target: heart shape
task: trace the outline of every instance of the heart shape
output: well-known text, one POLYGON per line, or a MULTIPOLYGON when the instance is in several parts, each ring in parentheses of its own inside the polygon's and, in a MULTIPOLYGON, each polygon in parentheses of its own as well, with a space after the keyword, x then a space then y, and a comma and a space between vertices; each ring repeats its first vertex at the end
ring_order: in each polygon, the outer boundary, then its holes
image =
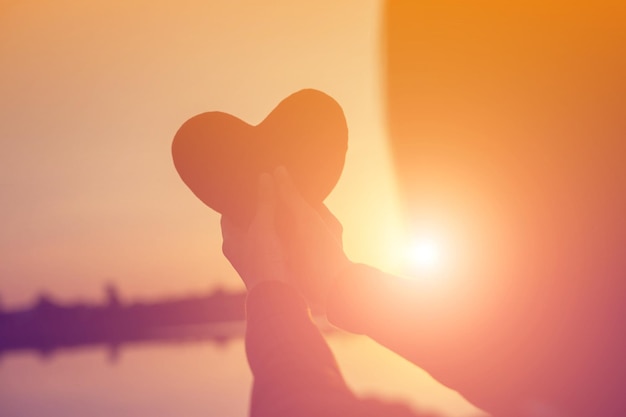
POLYGON ((275 168, 282 165, 288 170, 296 186, 308 202, 314 207, 319 207, 336 184, 343 168, 347 147, 348 131, 343 111, 336 101, 324 93, 311 89, 305 89, 288 96, 258 125, 253 126, 229 114, 221 112, 209 112, 196 115, 185 122, 176 133, 172 145, 172 153, 175 166, 180 176, 193 193, 209 207, 243 225, 249 224, 256 207, 258 176, 264 172, 271 173, 275 168))

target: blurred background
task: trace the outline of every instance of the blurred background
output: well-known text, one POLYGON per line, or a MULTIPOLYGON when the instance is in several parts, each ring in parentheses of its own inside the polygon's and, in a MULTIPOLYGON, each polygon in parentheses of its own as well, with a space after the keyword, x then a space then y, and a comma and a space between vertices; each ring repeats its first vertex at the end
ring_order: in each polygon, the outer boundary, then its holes
MULTIPOLYGON (((397 273, 404 265, 404 253, 397 250, 403 239, 385 120, 382 1, 312 1, 153 1, 1 0, 0 15, 0 313, 44 335, 10 345, 5 339, 0 359, 0 415, 10 417, 40 415, 140 416, 246 416, 251 381, 241 337, 241 282, 221 253, 219 216, 201 203, 180 180, 171 161, 170 146, 174 133, 185 120, 198 113, 215 110, 226 111, 252 124, 260 122, 281 99, 302 88, 315 88, 330 94, 343 106, 351 134, 344 173, 326 203, 344 225, 344 244, 349 257, 397 273), (206 323, 207 312, 196 306, 199 301, 213 302, 229 296, 229 312, 221 318, 230 324, 206 323), (169 317, 168 327, 155 332, 152 320, 159 314, 169 317), (50 327, 64 330, 50 335, 50 327)), ((333 332, 327 337, 350 384, 359 393, 406 402, 413 408, 459 417, 478 413, 456 393, 436 383, 424 372, 363 338, 333 332)), ((433 241, 417 239, 411 256, 417 267, 430 268, 440 255, 433 241)))
MULTIPOLYGON (((318 88, 335 98, 343 106, 349 129, 349 148, 342 178, 325 202, 344 225, 344 246, 350 259, 419 280, 430 293, 429 302, 458 311, 475 307, 491 323, 507 325, 506 313, 527 302, 582 313, 591 293, 618 303, 626 281, 618 279, 625 267, 626 158, 625 5, 617 0, 593 2, 537 1, 499 2, 331 0, 271 1, 156 1, 0 0, 0 415, 246 416, 251 382, 243 348, 243 285, 222 254, 219 217, 188 190, 174 169, 169 146, 180 124, 195 114, 219 109, 256 125, 285 97, 302 88, 318 88), (556 304, 551 297, 568 291, 556 304)), ((435 382, 428 374, 364 338, 332 331, 326 336, 349 383, 357 392, 452 417, 481 415, 459 395, 435 382)), ((449 331, 463 326, 445 322, 449 331)))

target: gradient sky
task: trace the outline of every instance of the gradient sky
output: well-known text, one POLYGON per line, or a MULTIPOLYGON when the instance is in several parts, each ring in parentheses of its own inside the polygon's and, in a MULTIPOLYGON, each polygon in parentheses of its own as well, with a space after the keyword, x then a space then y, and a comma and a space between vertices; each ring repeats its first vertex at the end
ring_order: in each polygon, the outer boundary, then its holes
MULTIPOLYGON (((115 282, 126 300, 204 291, 212 287, 244 288, 221 252, 219 216, 201 203, 178 177, 171 160, 170 143, 179 126, 192 115, 213 110, 229 112, 252 124, 260 122, 281 99, 302 88, 315 88, 330 94, 343 106, 351 135, 344 174, 326 203, 343 223, 345 250, 351 258, 394 272, 398 269, 399 215, 386 124, 396 131, 396 159, 405 155, 406 182, 429 211, 454 224, 453 212, 475 233, 467 233, 460 252, 481 254, 481 265, 495 265, 511 253, 518 273, 537 277, 537 267, 566 278, 606 273, 598 265, 623 265, 626 149, 626 77, 624 1, 607 0, 600 6, 590 2, 492 2, 500 7, 480 8, 471 2, 454 8, 442 1, 422 2, 423 44, 416 59, 400 59, 386 97, 381 0, 175 1, 25 0, 0 2, 0 292, 2 306, 24 305, 42 290, 62 300, 101 299, 103 283, 115 282), (385 121, 385 98, 399 105, 385 121), (419 190, 411 175, 423 181, 419 190)), ((406 378, 398 377, 395 383, 411 390, 406 378)))
POLYGON ((219 217, 194 197, 176 174, 169 149, 174 133, 187 118, 205 111, 219 110, 231 113, 254 125, 259 122, 281 99, 302 88, 317 88, 331 95, 343 106, 350 130, 350 147, 341 181, 326 202, 344 224, 346 250, 353 259, 392 269, 391 242, 394 238, 396 204, 382 117, 379 1, 275 1, 271 2, 182 0, 173 3, 138 0, 113 2, 67 0, 55 1, 27 0, 0 5, 0 231, 0 292, 4 306, 23 304, 42 291, 64 300, 99 299, 104 282, 115 282, 124 296, 131 299, 192 292, 216 286, 243 288, 221 252, 219 217))
MULTIPOLYGON (((349 149, 342 177, 326 203, 344 224, 344 249, 351 258, 391 270, 399 263, 395 249, 399 233, 395 188, 384 126, 380 17, 382 1, 356 0, 274 1, 270 2, 181 0, 174 2, 137 1, 25 0, 0 4, 0 280, 0 300, 4 308, 29 304, 40 291, 62 300, 101 301, 103 283, 115 282, 125 300, 187 294, 220 286, 243 290, 243 285, 222 254, 218 215, 199 201, 179 178, 172 161, 170 148, 174 134, 183 122, 197 113, 216 110, 228 112, 252 124, 260 122, 282 99, 301 88, 316 88, 333 96, 343 107, 349 127, 349 149)), ((338 342, 334 348, 357 392, 383 392, 395 398, 411 399, 423 406, 446 409, 453 415, 467 415, 474 410, 459 395, 439 385, 418 368, 406 365, 406 361, 362 338, 347 347, 338 342)), ((233 407, 248 403, 249 375, 237 376, 237 389, 217 401, 229 402, 233 407)), ((213 369, 247 369, 241 348, 233 361, 221 357, 213 369)), ((16 374, 32 375, 39 367, 26 366, 16 374)), ((192 378, 206 378, 206 372, 191 372, 192 378)), ((53 385, 57 388, 59 371, 53 370, 53 385)), ((110 386, 120 386, 118 374, 110 386)), ((58 359, 53 366, 65 366, 58 359)))

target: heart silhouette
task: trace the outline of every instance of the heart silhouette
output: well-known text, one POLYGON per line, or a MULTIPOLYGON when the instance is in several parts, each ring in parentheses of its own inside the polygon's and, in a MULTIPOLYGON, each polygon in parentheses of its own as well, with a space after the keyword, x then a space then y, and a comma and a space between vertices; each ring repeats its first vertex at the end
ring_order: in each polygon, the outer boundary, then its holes
POLYGON ((271 172, 280 165, 285 166, 303 197, 314 207, 319 208, 338 180, 344 165, 347 148, 348 130, 342 109, 333 98, 317 90, 305 89, 288 96, 258 125, 253 126, 229 114, 221 112, 209 112, 196 115, 185 122, 176 133, 172 145, 172 153, 175 166, 182 179, 195 195, 209 207, 243 225, 247 225, 251 219, 256 207, 258 176, 264 172, 271 172))

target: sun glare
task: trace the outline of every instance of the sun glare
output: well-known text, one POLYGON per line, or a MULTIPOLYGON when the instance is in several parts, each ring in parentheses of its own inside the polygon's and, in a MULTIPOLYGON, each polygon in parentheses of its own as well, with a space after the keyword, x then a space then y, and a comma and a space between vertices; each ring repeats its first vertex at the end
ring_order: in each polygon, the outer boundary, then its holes
POLYGON ((405 265, 411 270, 418 272, 433 272, 441 266, 442 254, 440 244, 436 240, 429 238, 423 238, 413 242, 406 248, 404 256, 405 265))

